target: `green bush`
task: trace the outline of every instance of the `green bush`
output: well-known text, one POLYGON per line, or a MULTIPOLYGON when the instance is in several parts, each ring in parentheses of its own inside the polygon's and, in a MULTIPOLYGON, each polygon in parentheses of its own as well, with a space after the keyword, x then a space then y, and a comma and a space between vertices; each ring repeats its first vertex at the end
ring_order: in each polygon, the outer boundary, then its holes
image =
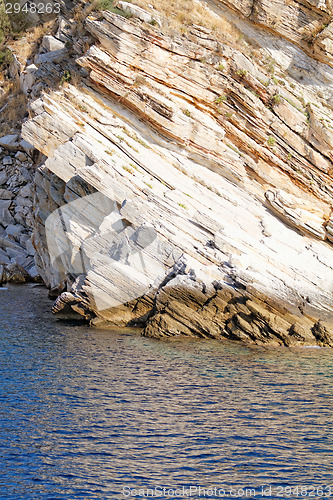
POLYGON ((115 6, 115 0, 99 0, 98 4, 97 5, 96 10, 104 10, 109 11, 115 14, 120 15, 126 18, 130 18, 134 16, 130 13, 125 11, 115 6))
POLYGON ((7 48, 2 49, 4 50, 0 50, 0 68, 3 69, 8 68, 13 60, 13 56, 11 51, 7 48))

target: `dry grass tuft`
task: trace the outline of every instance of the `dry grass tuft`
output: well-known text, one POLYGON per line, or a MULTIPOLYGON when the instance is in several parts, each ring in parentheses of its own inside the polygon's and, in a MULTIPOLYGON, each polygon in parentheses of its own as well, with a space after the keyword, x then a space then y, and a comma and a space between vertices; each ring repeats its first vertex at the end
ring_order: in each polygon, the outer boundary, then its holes
POLYGON ((0 101, 0 109, 2 109, 1 113, 0 122, 0 136, 8 134, 11 130, 16 128, 21 122, 27 112, 27 98, 21 91, 18 83, 13 83, 8 85, 5 93, 2 97, 0 101))
POLYGON ((135 4, 150 11, 149 6, 151 6, 162 15, 165 26, 175 31, 186 32, 191 25, 198 25, 213 30, 217 38, 220 37, 225 39, 229 38, 236 39, 240 36, 240 32, 232 23, 216 14, 199 0, 130 0, 135 4))

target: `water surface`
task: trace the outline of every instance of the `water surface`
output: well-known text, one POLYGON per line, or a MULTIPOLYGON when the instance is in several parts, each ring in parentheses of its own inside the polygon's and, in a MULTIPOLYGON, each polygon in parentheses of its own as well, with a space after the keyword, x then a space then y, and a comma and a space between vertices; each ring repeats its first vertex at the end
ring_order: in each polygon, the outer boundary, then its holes
POLYGON ((44 288, 33 286, 12 286, 0 291, 0 414, 1 442, 0 497, 6 499, 113 499, 153 497, 158 498, 189 498, 189 491, 193 498, 270 498, 333 497, 332 453, 333 445, 332 420, 332 381, 333 351, 329 349, 269 349, 245 346, 229 342, 183 340, 167 342, 144 338, 134 331, 107 331, 58 322, 49 313, 51 304, 44 288))

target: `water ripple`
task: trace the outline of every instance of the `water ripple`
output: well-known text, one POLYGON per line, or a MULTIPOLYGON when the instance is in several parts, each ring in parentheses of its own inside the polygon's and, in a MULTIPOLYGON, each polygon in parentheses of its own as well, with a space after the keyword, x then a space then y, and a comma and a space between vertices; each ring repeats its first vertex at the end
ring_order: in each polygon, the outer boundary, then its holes
MULTIPOLYGON (((159 341, 143 338, 135 331, 107 331, 60 323, 49 315, 50 303, 43 288, 11 286, 1 293, 0 402, 1 448, 0 497, 6 500, 55 499, 127 499, 125 487, 134 489, 159 487, 176 488, 184 487, 255 488, 256 498, 262 498, 260 487, 264 484, 272 487, 270 499, 281 498, 276 488, 299 485, 326 486, 332 482, 332 374, 333 358, 331 349, 271 349, 243 346, 229 342, 159 341)), ((159 493, 154 498, 171 498, 159 493)), ((195 491, 191 498, 203 498, 195 491)), ((138 492, 129 498, 142 498, 138 492)), ((299 498, 295 493, 287 498, 299 498)), ((239 494, 232 498, 244 498, 239 494)))

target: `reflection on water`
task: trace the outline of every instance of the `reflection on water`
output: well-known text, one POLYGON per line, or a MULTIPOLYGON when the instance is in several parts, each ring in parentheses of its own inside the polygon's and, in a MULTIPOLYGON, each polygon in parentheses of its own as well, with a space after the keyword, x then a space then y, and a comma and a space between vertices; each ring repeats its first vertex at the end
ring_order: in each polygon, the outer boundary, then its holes
MULTIPOLYGON (((200 487, 207 488, 255 488, 256 498, 261 498, 261 484, 272 485, 271 498, 279 498, 277 486, 310 485, 317 496, 317 486, 328 486, 332 482, 332 349, 267 349, 213 341, 157 341, 141 337, 137 332, 94 330, 81 325, 64 325, 48 315, 50 304, 42 287, 13 287, 0 291, 1 371, 0 376, 1 446, 0 497, 6 499, 119 499, 128 497, 130 489, 200 487)), ((157 498, 170 498, 167 493, 157 489, 157 498)), ((192 498, 201 498, 197 492, 192 488, 192 498)), ((142 498, 139 491, 130 498, 142 498)), ((301 496, 294 492, 289 498, 301 496)), ((232 497, 243 498, 241 493, 232 497)))

